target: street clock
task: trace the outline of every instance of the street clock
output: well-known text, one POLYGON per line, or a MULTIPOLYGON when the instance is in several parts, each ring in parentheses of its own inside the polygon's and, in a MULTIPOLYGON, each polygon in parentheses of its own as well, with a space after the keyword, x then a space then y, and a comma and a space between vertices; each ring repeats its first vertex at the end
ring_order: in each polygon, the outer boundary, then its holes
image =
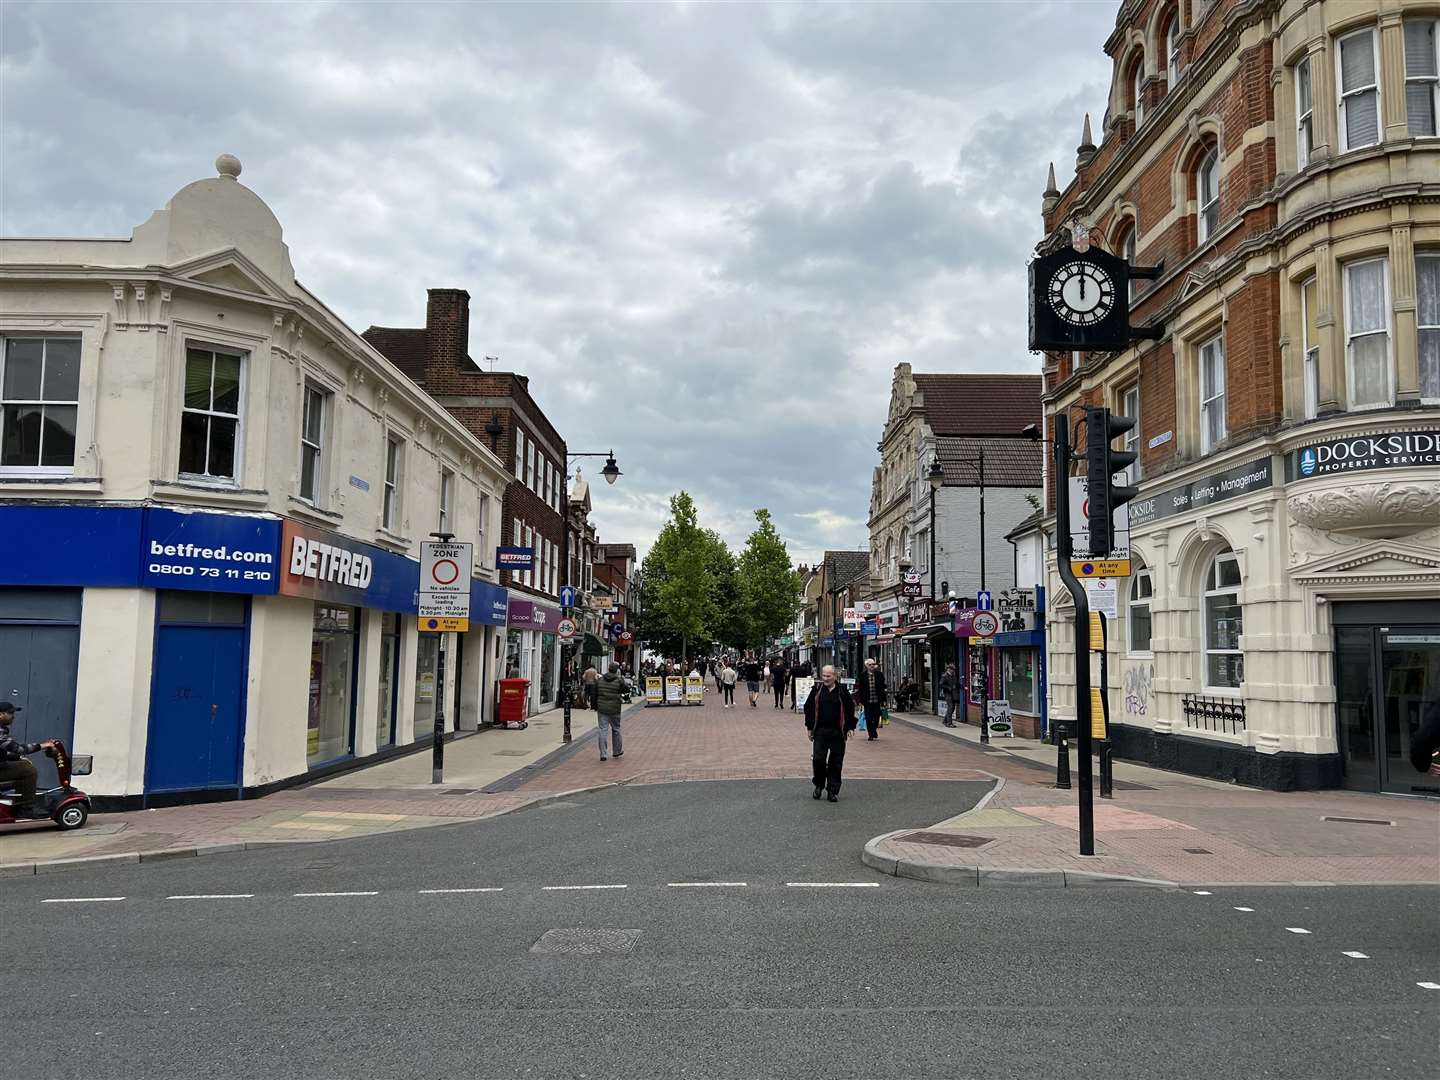
POLYGON ((1029 268, 1029 348, 1034 351, 1122 352, 1137 339, 1162 337, 1162 329, 1153 327, 1135 328, 1130 327, 1130 283, 1133 278, 1154 278, 1159 268, 1130 266, 1125 260, 1091 246, 1082 252, 1067 246, 1033 260, 1029 268))

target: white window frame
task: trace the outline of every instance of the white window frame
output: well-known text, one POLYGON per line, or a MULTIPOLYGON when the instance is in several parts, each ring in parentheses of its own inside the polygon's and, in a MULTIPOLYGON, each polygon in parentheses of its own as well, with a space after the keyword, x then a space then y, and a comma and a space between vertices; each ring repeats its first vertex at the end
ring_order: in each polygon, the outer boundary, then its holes
MULTIPOLYGON (((1440 278, 1440 251, 1421 251, 1416 253, 1416 264, 1417 300, 1419 293, 1419 285, 1422 274, 1422 265, 1433 266, 1435 275, 1440 278)), ((1429 333, 1440 337, 1440 309, 1435 314, 1437 323, 1420 322, 1421 314, 1417 303, 1417 365, 1419 361, 1418 348, 1424 334, 1429 333)), ((1440 397, 1425 395, 1425 372, 1421 369, 1418 373, 1422 404, 1440 404, 1440 397)), ((1436 372, 1436 384, 1440 386, 1440 372, 1436 372)))
POLYGON ((901 548, 903 560, 909 563, 913 566, 914 562, 913 557, 913 542, 909 528, 907 526, 902 528, 901 539, 901 548))
POLYGON ((523 430, 516 424, 515 431, 515 441, 514 474, 517 480, 524 481, 524 464, 526 457, 526 438, 523 430))
MULTIPOLYGON (((1410 75, 1407 64, 1405 72, 1407 130, 1413 138, 1433 138, 1440 137, 1440 19, 1432 18, 1414 18, 1404 20, 1404 25, 1427 23, 1431 25, 1432 39, 1436 55, 1434 59, 1435 74, 1410 75), (1408 102, 1410 85, 1429 82, 1431 93, 1431 108, 1432 126, 1436 129, 1428 134, 1421 134, 1409 130, 1408 102)), ((1405 51, 1402 36, 1402 56, 1405 51)))
POLYGON ((1375 27, 1371 26, 1342 35, 1335 40, 1335 72, 1339 138, 1342 152, 1367 146, 1380 145, 1384 137, 1383 91, 1381 86, 1382 76, 1378 34, 1375 27), (1342 46, 1344 42, 1363 35, 1368 35, 1372 46, 1374 82, 1358 87, 1346 92, 1344 88, 1342 46), (1346 115, 1346 99, 1366 93, 1373 90, 1375 94, 1376 128, 1376 141, 1355 146, 1350 145, 1346 115))
POLYGON ((1127 601, 1126 653, 1130 656, 1141 657, 1153 657, 1153 579, 1151 571, 1147 569, 1139 569, 1131 580, 1127 601), (1137 647, 1135 637, 1135 611, 1143 607, 1149 617, 1150 632, 1143 647, 1137 647), (1144 596, 1140 596, 1142 581, 1146 590, 1144 596))
POLYGON ((1211 646, 1211 625, 1208 612, 1209 598, 1234 595, 1236 607, 1240 609, 1238 638, 1243 635, 1243 606, 1240 600, 1240 592, 1243 585, 1243 578, 1237 557, 1233 551, 1226 550, 1216 554, 1210 561, 1207 567, 1200 607, 1202 663, 1201 682, 1208 693, 1237 696, 1241 693, 1244 682, 1244 650, 1240 648, 1222 648, 1211 646), (1209 681, 1209 657, 1213 655, 1237 655, 1241 657, 1242 673, 1239 686, 1212 685, 1209 681), (1218 583, 1218 567, 1223 562, 1234 563, 1241 584, 1233 586, 1211 586, 1212 579, 1218 583))
POLYGON ((333 406, 333 396, 327 389, 313 382, 303 382, 300 436, 300 464, 298 482, 298 497, 316 507, 323 507, 325 500, 327 455, 325 451, 330 423, 330 413, 333 406), (305 493, 305 474, 307 460, 313 460, 310 493, 305 493), (313 408, 319 411, 317 429, 313 434, 309 431, 313 408))
POLYGON ((480 491, 478 498, 478 509, 476 549, 479 555, 479 562, 482 567, 490 567, 486 544, 486 540, 488 521, 490 510, 490 496, 488 492, 480 491))
POLYGON ((1134 121, 1137 129, 1143 123, 1145 115, 1143 96, 1143 85, 1145 77, 1145 64, 1143 51, 1133 67, 1130 89, 1134 121))
POLYGON ((1311 57, 1307 55, 1298 61, 1294 67, 1296 111, 1297 166, 1300 171, 1308 167, 1313 149, 1314 124, 1313 119, 1314 91, 1313 71, 1311 57), (1301 89, 1308 90, 1310 101, 1306 103, 1301 89))
POLYGON ((892 582, 898 579, 897 555, 895 539, 892 537, 887 539, 886 548, 886 566, 887 580, 892 582))
POLYGON ((1136 453, 1135 461, 1124 470, 1124 484, 1137 485, 1141 478, 1141 432, 1142 426, 1140 390, 1138 381, 1123 389, 1120 398, 1120 412, 1122 416, 1133 418, 1135 422, 1134 426, 1122 436, 1122 451, 1136 453))
MULTIPOLYGON (((1121 245, 1121 255, 1132 268, 1135 264, 1138 232, 1138 221, 1132 219, 1121 245)), ((1130 275, 1128 285, 1128 292, 1129 298, 1133 303, 1137 294, 1139 279, 1130 275)))
POLYGON ((452 506, 454 473, 447 467, 442 466, 439 475, 437 531, 442 533, 451 532, 450 525, 452 513, 452 506))
POLYGON ((1388 257, 1379 257, 1358 259, 1347 263, 1342 267, 1345 334, 1345 356, 1347 395, 1347 408, 1352 411, 1385 408, 1394 406, 1396 379, 1391 304, 1391 290, 1388 269, 1388 257), (1384 333, 1386 344, 1386 368, 1387 392, 1384 400, 1365 404, 1356 404, 1353 356, 1353 345, 1356 338, 1373 336, 1384 333), (1381 307, 1385 320, 1383 328, 1353 333, 1351 323, 1351 274, 1358 267, 1379 263, 1381 267, 1381 283, 1383 295, 1381 307))
POLYGON ((1300 302, 1302 361, 1302 390, 1303 414, 1306 419, 1314 419, 1318 414, 1319 384, 1319 343, 1309 338, 1311 289, 1315 290, 1318 298, 1318 277, 1313 275, 1300 283, 1300 302))
MULTIPOLYGON (((249 353, 196 341, 187 341, 182 349, 180 379, 180 394, 181 416, 187 413, 234 420, 236 427, 232 476, 209 473, 200 474, 180 472, 177 465, 177 475, 182 481, 220 487, 241 487, 244 458, 245 412, 248 393, 249 353), (234 414, 190 408, 184 402, 184 374, 191 349, 211 353, 211 402, 213 406, 213 383, 214 357, 222 355, 239 360, 239 381, 237 397, 237 410, 234 414)), ((178 458, 180 444, 183 434, 177 431, 176 453, 178 458)), ((209 464, 209 438, 207 434, 207 469, 209 464)))
POLYGON ((405 442, 399 436, 392 434, 387 435, 382 496, 382 528, 398 535, 401 504, 401 482, 403 475, 405 442))
POLYGON ((1201 343, 1197 351, 1198 364, 1197 375, 1200 403, 1199 419, 1201 453, 1208 453, 1228 437, 1228 420, 1226 413, 1227 360, 1223 333, 1217 333, 1201 343), (1213 346, 1218 351, 1219 361, 1219 390, 1212 386, 1208 395, 1205 383, 1207 367, 1205 351, 1213 346), (1207 417, 1212 409, 1218 409, 1220 418, 1220 433, 1212 442, 1207 417))
POLYGON ((1219 219, 1219 197, 1220 163, 1218 142, 1208 150, 1195 170, 1196 196, 1196 214, 1197 242, 1202 244, 1208 241, 1218 229, 1219 219), (1211 173, 1212 189, 1209 200, 1205 200, 1205 189, 1207 173, 1211 173), (1208 216, 1213 207, 1214 213, 1214 222, 1210 221, 1208 216))
MULTIPOLYGON (((37 406, 43 410, 50 406, 75 408, 76 418, 72 437, 75 444, 70 465, 11 465, 0 467, 0 475, 11 477, 63 477, 75 475, 75 458, 79 453, 80 377, 84 362, 84 344, 81 336, 70 334, 39 334, 18 333, 0 336, 0 439, 3 439, 4 405, 37 406), (41 367, 39 386, 40 397, 35 399, 5 398, 3 392, 5 369, 11 341, 42 341, 41 367), (76 374, 76 395, 74 400, 45 398, 45 368, 48 357, 49 343, 55 340, 75 341, 79 355, 76 374)), ((41 442, 39 460, 44 459, 44 426, 42 418, 41 442)))
POLYGON ((540 459, 537 443, 532 439, 528 445, 529 455, 527 465, 526 484, 532 493, 537 492, 538 482, 538 463, 540 459))
POLYGON ((1177 5, 1170 17, 1165 36, 1167 67, 1168 90, 1173 90, 1180 78, 1180 39, 1181 33, 1179 9, 1177 5))

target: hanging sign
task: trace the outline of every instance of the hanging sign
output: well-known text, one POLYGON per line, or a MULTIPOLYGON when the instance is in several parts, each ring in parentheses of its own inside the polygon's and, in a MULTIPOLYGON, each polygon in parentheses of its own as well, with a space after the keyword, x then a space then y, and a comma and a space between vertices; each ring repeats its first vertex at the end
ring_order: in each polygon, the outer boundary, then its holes
POLYGON ((498 570, 508 570, 514 572, 529 571, 534 569, 534 561, 535 549, 531 547, 504 546, 496 548, 496 566, 498 570))

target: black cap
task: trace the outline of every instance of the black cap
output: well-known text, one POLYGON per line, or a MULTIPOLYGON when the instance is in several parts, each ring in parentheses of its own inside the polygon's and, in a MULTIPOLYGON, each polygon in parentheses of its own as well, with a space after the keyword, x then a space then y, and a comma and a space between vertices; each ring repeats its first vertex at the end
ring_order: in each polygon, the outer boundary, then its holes
POLYGON ((20 711, 20 708, 9 702, 0 701, 0 713, 14 713, 20 711))

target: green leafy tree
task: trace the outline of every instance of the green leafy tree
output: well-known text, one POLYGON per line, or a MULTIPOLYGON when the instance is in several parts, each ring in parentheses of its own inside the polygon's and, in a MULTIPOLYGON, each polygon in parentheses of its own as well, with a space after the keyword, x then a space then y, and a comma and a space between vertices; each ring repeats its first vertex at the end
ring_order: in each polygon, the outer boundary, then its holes
POLYGON ((711 592, 713 616, 711 627, 711 639, 727 649, 738 649, 747 643, 747 623, 739 594, 736 558, 722 539, 711 530, 705 530, 711 545, 710 563, 712 568, 712 583, 711 592))
POLYGON ((775 528, 768 509, 755 510, 757 526, 750 535, 738 561, 738 592, 748 642, 758 648, 767 648, 772 640, 793 624, 799 605, 800 577, 792 567, 785 543, 775 528))
POLYGON ((642 635, 652 646, 672 655, 678 652, 686 662, 692 643, 707 641, 713 614, 713 535, 700 528, 694 500, 683 490, 670 499, 671 516, 659 534, 642 567, 642 635))

